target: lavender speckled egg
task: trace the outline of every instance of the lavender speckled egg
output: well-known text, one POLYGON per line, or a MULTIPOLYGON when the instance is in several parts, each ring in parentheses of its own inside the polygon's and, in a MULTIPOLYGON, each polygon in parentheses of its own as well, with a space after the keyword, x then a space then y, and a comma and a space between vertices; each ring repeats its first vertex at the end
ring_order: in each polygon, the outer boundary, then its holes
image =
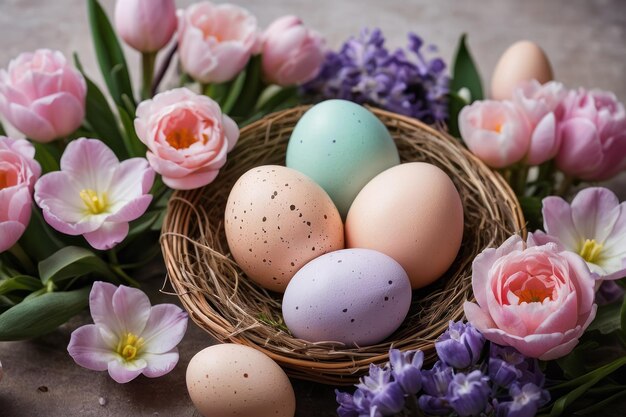
POLYGON ((366 346, 380 342, 392 334, 401 324, 409 311, 412 293, 409 278, 400 264, 390 257, 374 250, 366 249, 346 249, 325 254, 309 262, 296 273, 288 285, 283 298, 282 310, 285 323, 294 336, 311 342, 328 341, 338 341, 347 345, 366 346))
POLYGON ((225 211, 225 232, 231 254, 248 277, 265 288, 283 293, 291 277, 309 261, 322 254, 344 248, 344 234, 343 225, 338 211, 331 199, 322 188, 300 172, 283 166, 268 165, 254 168, 243 174, 235 184, 230 192, 225 211))

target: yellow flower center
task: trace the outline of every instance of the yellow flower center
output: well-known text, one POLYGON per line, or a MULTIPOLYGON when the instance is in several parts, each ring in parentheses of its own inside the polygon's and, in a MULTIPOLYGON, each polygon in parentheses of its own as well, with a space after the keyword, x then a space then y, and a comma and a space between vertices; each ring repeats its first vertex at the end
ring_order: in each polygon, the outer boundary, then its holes
POLYGON ((602 248, 603 250, 603 245, 595 241, 595 239, 589 240, 591 239, 586 239, 581 248, 578 254, 586 261, 590 263, 596 263, 600 259, 602 248))
POLYGON ((494 131, 498 133, 501 133, 503 129, 504 125, 504 123, 499 123, 494 127, 494 131))
POLYGON ((9 183, 7 172, 5 171, 0 170, 0 189, 7 188, 9 183))
POLYGON ((126 332, 119 342, 115 351, 127 361, 130 361, 134 359, 144 343, 144 339, 135 335, 134 333, 126 332))
POLYGON ((528 303, 537 302, 543 302, 547 298, 552 299, 552 291, 547 288, 529 288, 514 292, 519 299, 518 304, 520 304, 524 302, 528 303))
POLYGON ((198 141, 198 139, 189 129, 185 128, 180 128, 182 129, 175 130, 171 132, 166 135, 166 140, 170 145, 176 149, 184 149, 189 147, 198 141))
POLYGON ((85 205, 88 213, 95 215, 103 213, 107 210, 109 205, 108 202, 107 194, 103 192, 99 194, 92 189, 84 189, 80 191, 80 197, 85 205))

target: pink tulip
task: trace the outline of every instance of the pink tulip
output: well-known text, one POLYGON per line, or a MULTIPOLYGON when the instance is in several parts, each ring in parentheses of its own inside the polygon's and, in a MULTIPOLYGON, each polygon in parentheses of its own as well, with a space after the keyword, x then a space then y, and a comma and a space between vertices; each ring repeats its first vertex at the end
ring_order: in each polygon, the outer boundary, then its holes
POLYGON ((589 181, 599 181, 606 180, 614 176, 626 168, 626 113, 622 104, 617 99, 613 93, 597 90, 591 91, 581 90, 571 91, 565 101, 565 112, 563 120, 559 128, 561 142, 556 159, 557 167, 565 173, 576 178, 589 181))
POLYGON ((82 138, 70 142, 63 153, 60 163, 61 170, 46 174, 39 179, 35 186, 35 200, 43 212, 43 216, 49 225, 60 232, 70 235, 83 235, 91 246, 100 250, 109 249, 119 243, 127 236, 129 229, 129 222, 138 218, 146 211, 152 199, 149 193, 155 174, 144 158, 131 158, 120 163, 114 153, 100 140, 82 138))
POLYGON ((285 86, 304 83, 314 78, 318 73, 324 60, 324 40, 318 33, 306 28, 301 20, 294 16, 285 16, 274 21, 264 32, 262 40, 262 66, 264 77, 270 82, 281 86, 285 86))
POLYGON ((521 160, 528 152, 530 141, 530 127, 526 118, 511 101, 491 101, 477 101, 470 105, 463 108, 459 115, 459 128, 463 139, 470 150, 488 165, 494 168, 501 168, 509 166, 521 160))
POLYGON ((184 87, 157 94, 153 99, 144 101, 138 106, 135 127, 138 137, 148 148, 147 158, 151 165, 163 178, 164 183, 174 189, 194 189, 212 182, 218 174, 219 170, 226 162, 226 155, 234 146, 239 136, 239 130, 234 121, 221 112, 219 105, 208 97, 196 94, 184 87))
POLYGON ((0 111, 12 125, 33 140, 44 143, 72 134, 80 126, 85 114, 86 83, 81 73, 69 65, 61 52, 41 49, 31 53, 23 53, 9 63, 8 70, 0 70, 0 111))
POLYGON ((551 243, 541 246, 533 246, 532 236, 528 245, 515 234, 496 249, 490 248, 485 250, 475 258, 472 267, 472 288, 477 303, 465 302, 464 309, 467 319, 489 340, 500 345, 511 346, 527 356, 544 360, 552 360, 569 354, 595 316, 597 307, 594 303, 594 289, 595 281, 584 260, 576 254, 559 250, 558 245, 551 243))
POLYGON ((12 247, 20 238, 28 225, 31 215, 32 193, 34 185, 40 175, 41 171, 39 163, 34 159, 35 149, 29 142, 23 139, 17 140, 0 136, 0 253, 5 251, 12 247))
POLYGON ((565 87, 560 83, 552 81, 542 85, 536 79, 523 83, 513 91, 514 102, 526 117, 529 122, 532 133, 530 140, 530 146, 524 162, 530 165, 538 165, 555 157, 559 147, 558 124, 563 116, 564 109, 563 100, 567 94, 565 87))
POLYGON ((90 309, 94 324, 85 325, 73 331, 67 350, 76 363, 88 369, 98 371, 108 371, 109 375, 118 383, 127 383, 141 374, 151 378, 158 377, 170 372, 178 362, 179 355, 176 347, 183 337, 187 328, 188 316, 180 307, 172 304, 162 304, 151 306, 149 299, 141 290, 124 286, 117 287, 112 284, 98 281, 94 283, 89 298, 90 309))
POLYGON ((178 40, 179 40, 179 55, 183 70, 196 80, 202 83, 219 83, 231 80, 245 67, 257 43, 258 34, 256 18, 243 8, 229 4, 215 5, 207 1, 190 5, 180 16, 178 40))
POLYGON ((133 48, 141 52, 155 52, 163 48, 170 41, 176 30, 177 26, 176 6, 174 0, 118 0, 115 9, 115 22, 116 30, 124 41, 133 48))

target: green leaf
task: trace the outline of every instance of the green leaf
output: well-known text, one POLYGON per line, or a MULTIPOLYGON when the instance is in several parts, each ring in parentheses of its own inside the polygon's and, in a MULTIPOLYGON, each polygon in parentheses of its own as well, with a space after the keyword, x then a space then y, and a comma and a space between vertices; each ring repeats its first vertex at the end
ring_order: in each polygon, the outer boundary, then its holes
POLYGON ((45 259, 61 248, 66 245, 59 238, 58 234, 48 226, 43 217, 39 208, 33 205, 31 218, 26 230, 18 242, 30 257, 39 260, 45 259))
POLYGON ((42 288, 42 284, 40 280, 36 278, 29 276, 23 275, 19 275, 0 281, 0 295, 7 294, 16 291, 24 291, 33 292, 38 290, 42 288))
POLYGON ((577 411, 573 414, 580 415, 587 415, 591 414, 596 415, 600 414, 600 415, 604 414, 600 411, 606 410, 607 405, 620 398, 626 395, 626 387, 618 387, 622 389, 618 392, 598 402, 593 405, 588 407, 577 411))
POLYGON ((203 88, 203 93, 214 100, 221 106, 224 101, 227 97, 231 82, 225 82, 217 84, 215 83, 208 85, 203 88))
POLYGON ((576 378, 586 374, 589 370, 586 365, 587 356, 591 352, 599 347, 599 343, 595 341, 588 341, 579 345, 569 354, 561 358, 557 359, 557 363, 562 370, 566 378, 576 378))
POLYGON ((154 210, 146 213, 136 220, 131 222, 129 231, 128 235, 126 239, 128 239, 138 235, 148 230, 153 230, 153 226, 158 222, 162 215, 164 211, 162 210, 154 210))
POLYGON ((90 288, 86 287, 81 289, 68 292, 49 292, 23 301, 0 314, 0 341, 28 339, 43 335, 52 331, 87 307, 90 288))
POLYGON ((244 85, 246 77, 246 69, 240 72, 236 78, 232 83, 221 107, 222 113, 229 114, 236 103, 242 92, 244 85))
POLYGON ((1 122, 0 123, 0 136, 6 136, 6 132, 1 122))
POLYGON ((133 121, 127 111, 124 107, 118 106, 118 113, 119 113, 123 128, 124 128, 125 136, 124 144, 128 153, 132 157, 145 157, 146 153, 146 148, 144 144, 140 141, 136 134, 134 127, 133 121))
POLYGON ((450 92, 448 95, 448 105, 449 117, 447 125, 448 127, 448 132, 453 136, 460 139, 460 133, 458 125, 458 115, 464 106, 468 104, 465 100, 458 95, 454 93, 450 92))
POLYGON ((50 281, 57 283, 63 280, 92 273, 101 276, 110 280, 116 280, 115 276, 104 261, 92 252, 84 248, 72 246, 68 246, 59 250, 48 258, 40 262, 38 266, 41 281, 45 286, 50 281))
POLYGON ((228 114, 232 117, 245 118, 250 115, 261 93, 267 86, 263 81, 261 77, 261 68, 262 58, 260 54, 252 57, 247 65, 245 81, 242 91, 237 101, 228 114))
POLYGON ((59 170, 60 153, 58 149, 48 144, 44 144, 36 142, 31 142, 35 148, 35 159, 40 163, 42 170, 42 174, 59 170))
POLYGON ((470 103, 477 100, 482 100, 484 96, 480 76, 474 61, 466 44, 466 34, 463 34, 460 39, 454 61, 453 68, 453 77, 450 84, 450 91, 457 93, 462 88, 467 88, 471 95, 470 103))
POLYGON ((84 77, 87 84, 86 111, 86 120, 91 128, 100 140, 110 147, 119 159, 126 159, 128 155, 124 146, 122 135, 118 127, 118 122, 113 113, 106 98, 102 92, 97 86, 85 73, 81 64, 78 56, 74 53, 74 60, 77 67, 84 77))
POLYGON ((87 0, 89 20, 94 47, 102 74, 111 95, 116 104, 120 106, 124 105, 121 95, 125 94, 132 99, 133 96, 132 87, 125 58, 119 42, 107 16, 97 0, 87 0))
POLYGON ((589 326, 587 331, 597 330, 604 334, 608 334, 616 330, 620 330, 621 328, 622 319, 621 312, 623 305, 619 303, 612 303, 598 308, 597 313, 595 318, 589 326))
POLYGON ((534 230, 542 228, 542 199, 538 197, 526 196, 518 196, 518 199, 523 212, 525 218, 527 222, 527 230, 534 230))

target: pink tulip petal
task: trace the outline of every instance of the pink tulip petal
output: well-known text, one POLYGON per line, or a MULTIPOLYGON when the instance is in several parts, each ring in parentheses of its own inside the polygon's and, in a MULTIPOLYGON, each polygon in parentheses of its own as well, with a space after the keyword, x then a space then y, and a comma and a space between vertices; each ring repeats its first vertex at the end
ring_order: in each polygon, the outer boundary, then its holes
POLYGON ((168 352, 159 354, 144 353, 142 356, 146 361, 147 365, 143 372, 146 377, 153 378, 162 376, 170 372, 175 367, 178 362, 179 358, 178 350, 175 348, 168 352))
POLYGON ((25 225, 17 221, 2 221, 0 224, 0 253, 1 253, 11 248, 19 239, 25 231, 25 225))
POLYGON ((136 359, 130 362, 125 361, 120 358, 118 360, 110 361, 108 364, 108 371, 110 376, 118 383, 126 383, 134 379, 142 373, 147 366, 147 362, 143 359, 136 359))
POLYGON ((570 340, 547 351, 537 358, 541 360, 546 361, 557 359, 562 357, 570 353, 579 342, 579 338, 575 338, 570 340))
POLYGON ((151 166, 155 171, 164 176, 180 178, 184 177, 192 173, 194 171, 191 169, 185 168, 180 165, 168 160, 163 159, 159 157, 151 152, 147 152, 147 158, 151 166))
POLYGON ((589 270, 588 266, 582 258, 574 253, 570 252, 560 252, 560 256, 567 259, 570 268, 571 282, 575 286, 578 297, 578 315, 587 314, 596 305, 593 304, 595 297, 595 280, 589 270))
POLYGON ((188 315, 178 306, 171 304, 160 304, 152 307, 149 318, 142 336, 145 341, 145 350, 150 353, 159 354, 167 352, 173 349, 182 339, 186 331, 188 319, 188 315))
POLYGON ((570 205, 560 197, 549 196, 543 199, 542 204, 542 213, 544 221, 544 228, 548 234, 554 237, 569 250, 573 251, 577 251, 580 245, 584 240, 578 233, 574 225, 572 218, 572 213, 570 205))
POLYGON ((538 165, 553 158, 557 153, 559 146, 558 138, 556 128, 556 121, 553 113, 549 113, 543 118, 535 128, 532 134, 526 161, 529 165, 538 165))
POLYGON ((143 332, 150 316, 151 306, 150 302, 145 293, 138 289, 120 285, 113 295, 112 302, 113 310, 120 323, 122 330, 133 334, 139 337, 143 332))
POLYGON ((493 328, 496 326, 491 317, 482 310, 477 304, 466 301, 463 306, 465 315, 469 323, 470 323, 480 331, 482 332, 487 329, 493 328))
MULTIPOLYGON (((107 218, 107 222, 119 223, 122 222, 129 222, 137 219, 145 213, 152 200, 152 195, 143 195, 122 205, 120 208, 116 208, 115 213, 107 218)), ((122 240, 126 236, 126 232, 122 238, 122 240)))
POLYGON ((556 158, 556 163, 558 168, 567 174, 583 179, 592 179, 593 175, 601 165, 603 157, 602 147, 596 127, 591 121, 579 118, 567 120, 560 125, 560 132, 561 142, 558 154, 556 158))
POLYGON ((100 281, 96 281, 92 286, 89 299, 90 312, 94 322, 100 329, 104 331, 104 336, 109 344, 109 347, 113 347, 117 344, 117 340, 122 336, 124 330, 117 318, 113 306, 113 296, 117 290, 116 286, 110 283, 100 281))
POLYGON ((44 143, 50 142, 58 137, 52 125, 46 120, 31 110, 15 103, 9 103, 8 111, 5 115, 10 123, 17 129, 33 140, 44 143))
POLYGON ((551 236, 540 230, 536 231, 528 234, 527 239, 528 247, 540 246, 548 244, 553 244, 559 247, 559 251, 565 250, 558 239, 553 236, 551 236))
POLYGON ((531 331, 536 334, 564 332, 577 326, 578 313, 578 299, 576 293, 570 293, 565 300, 559 300, 558 305, 551 313, 543 316, 543 320, 531 331))
MULTIPOLYGON (((44 175, 35 185, 34 198, 38 205, 43 209, 44 215, 48 212, 54 213, 54 217, 63 223, 60 227, 69 231, 59 230, 65 233, 69 234, 77 228, 64 223, 80 223, 85 217, 85 213, 86 207, 80 196, 81 189, 79 184, 72 178, 64 172, 60 171, 56 171, 44 175)), ((78 235, 84 231, 80 229, 78 235)))
POLYGON ((108 190, 113 174, 119 163, 118 159, 110 148, 105 145, 102 141, 95 139, 80 138, 73 141, 68 144, 61 158, 60 164, 61 170, 65 172, 71 177, 79 181, 86 188, 100 191, 108 190))
POLYGON ((162 181, 169 187, 176 190, 188 190, 198 188, 206 185, 212 182, 217 176, 219 171, 215 171, 199 172, 191 174, 185 177, 181 178, 174 178, 163 176, 162 181))
POLYGON ((229 152, 233 149, 237 142, 240 134, 239 128, 235 122, 227 115, 223 115, 223 122, 226 139, 228 143, 227 151, 229 152))
POLYGON ((129 228, 128 223, 119 223, 107 222, 102 224, 99 228, 93 231, 85 233, 83 235, 89 244, 94 248, 100 250, 105 250, 110 249, 119 243, 123 241, 128 234, 129 228))
POLYGON ((581 190, 574 198, 571 205, 572 219, 578 233, 583 239, 594 239, 599 243, 604 243, 613 230, 620 213, 620 205, 616 195, 608 189, 599 187, 592 187, 581 190))
POLYGON ((31 109, 43 118, 50 121, 55 131, 57 137, 64 137, 74 132, 81 124, 85 114, 84 105, 74 96, 68 93, 62 92, 46 96, 34 101, 31 105, 31 109))
POLYGON ((626 123, 622 123, 625 125, 621 127, 622 131, 614 136, 607 138, 603 143, 603 158, 601 167, 592 179, 596 181, 601 181, 608 180, 626 169, 626 131, 626 123))
POLYGON ((498 258, 496 254, 496 249, 489 248, 477 255, 472 264, 472 286, 473 292, 478 304, 482 307, 486 307, 488 303, 487 298, 486 291, 488 287, 488 283, 490 278, 490 270, 494 263, 498 258))
POLYGON ((105 342, 102 338, 99 331, 98 326, 94 324, 90 324, 81 327, 72 332, 70 341, 67 350, 77 364, 90 370, 101 371, 107 370, 109 362, 115 361, 118 357, 105 342))

